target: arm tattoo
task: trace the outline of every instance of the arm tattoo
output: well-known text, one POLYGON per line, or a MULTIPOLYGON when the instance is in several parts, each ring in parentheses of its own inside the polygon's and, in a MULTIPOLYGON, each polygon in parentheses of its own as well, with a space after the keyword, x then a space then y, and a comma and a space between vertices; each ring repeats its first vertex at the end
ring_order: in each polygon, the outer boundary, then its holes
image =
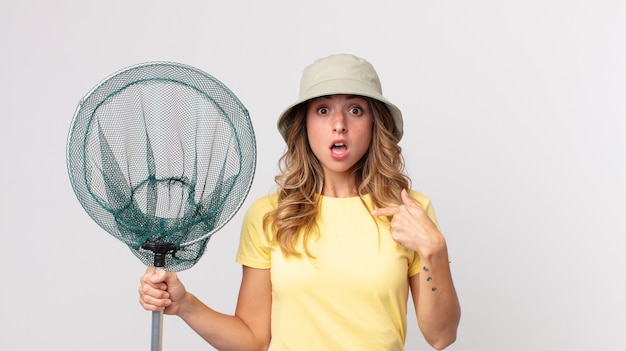
MULTIPOLYGON (((428 272, 430 271, 428 267, 424 266, 422 267, 424 268, 422 268, 424 272, 428 272)), ((426 279, 427 282, 431 282, 432 281, 432 277, 430 276, 429 275, 426 279)), ((437 289, 436 287, 432 287, 431 290, 433 292, 437 291, 437 289)))

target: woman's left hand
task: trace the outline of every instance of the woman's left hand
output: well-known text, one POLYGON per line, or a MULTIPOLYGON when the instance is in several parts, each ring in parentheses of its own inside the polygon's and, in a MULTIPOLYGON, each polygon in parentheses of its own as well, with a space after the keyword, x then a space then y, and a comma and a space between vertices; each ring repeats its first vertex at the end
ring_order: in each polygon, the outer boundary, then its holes
POLYGON ((394 240, 409 249, 419 253, 421 257, 429 257, 447 250, 445 244, 445 239, 436 226, 421 206, 412 198, 411 198, 406 190, 402 190, 401 194, 402 204, 397 206, 376 209, 371 213, 376 216, 391 216, 391 235, 394 240))

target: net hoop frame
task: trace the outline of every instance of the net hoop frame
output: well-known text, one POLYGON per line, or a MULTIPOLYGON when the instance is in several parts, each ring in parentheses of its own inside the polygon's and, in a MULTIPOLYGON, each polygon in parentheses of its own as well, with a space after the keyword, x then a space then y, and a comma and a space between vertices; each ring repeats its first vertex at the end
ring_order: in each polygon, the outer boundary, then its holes
MULTIPOLYGON (((80 99, 72 119, 70 130, 67 137, 66 148, 66 163, 72 188, 83 208, 98 225, 109 232, 89 209, 84 198, 78 188, 82 186, 78 184, 79 180, 75 179, 75 174, 81 174, 84 186, 95 202, 99 204, 102 209, 113 215, 112 211, 96 196, 91 192, 86 172, 89 155, 86 151, 87 137, 86 132, 80 147, 82 155, 80 172, 75 172, 71 157, 71 149, 78 147, 71 142, 79 122, 87 125, 87 131, 94 120, 94 116, 101 105, 129 87, 148 81, 165 81, 179 84, 192 89, 204 96, 208 100, 215 101, 211 95, 197 86, 169 77, 154 77, 135 80, 127 84, 121 85, 114 89, 104 88, 108 84, 112 82, 116 77, 138 70, 154 66, 165 66, 169 69, 177 70, 182 73, 192 75, 194 80, 207 81, 219 87, 220 92, 227 94, 231 102, 235 103, 245 113, 246 123, 249 127, 250 144, 256 145, 254 132, 248 111, 239 99, 228 87, 215 77, 193 66, 171 61, 150 61, 129 66, 111 74, 102 80, 80 99), (96 101, 95 105, 86 121, 79 120, 87 103, 92 103, 98 92, 103 89, 112 91, 103 98, 96 101)), ((239 152, 252 153, 250 164, 242 165, 242 158, 239 159, 240 167, 251 167, 251 174, 237 203, 233 205, 230 212, 225 216, 210 230, 202 236, 183 243, 175 243, 178 248, 191 245, 206 239, 219 230, 230 221, 240 209, 249 194, 255 175, 257 160, 257 151, 255 146, 252 150, 243 150, 239 147, 239 152)), ((225 119, 230 125, 233 132, 238 138, 238 129, 234 127, 233 123, 229 118, 225 119)), ((227 196, 220 200, 226 201, 227 196)), ((213 105, 222 108, 219 104, 213 105)), ((224 115, 229 115, 223 110, 224 115)))

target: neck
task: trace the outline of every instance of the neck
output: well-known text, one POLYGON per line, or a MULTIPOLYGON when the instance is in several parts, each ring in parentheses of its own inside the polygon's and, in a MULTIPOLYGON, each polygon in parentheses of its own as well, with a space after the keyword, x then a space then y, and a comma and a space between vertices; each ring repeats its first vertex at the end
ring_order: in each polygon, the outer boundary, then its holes
POLYGON ((327 176, 324 181, 324 187, 323 185, 322 195, 332 197, 342 198, 358 196, 358 193, 356 185, 355 179, 351 177, 349 178, 335 178, 329 179, 327 176))

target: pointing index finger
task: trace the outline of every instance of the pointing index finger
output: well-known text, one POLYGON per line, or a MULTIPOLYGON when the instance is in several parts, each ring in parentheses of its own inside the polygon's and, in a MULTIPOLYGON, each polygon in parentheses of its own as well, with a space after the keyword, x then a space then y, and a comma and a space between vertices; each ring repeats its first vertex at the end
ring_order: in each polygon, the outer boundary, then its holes
POLYGON ((398 205, 393 207, 387 207, 375 209, 372 211, 372 215, 377 216, 392 216, 398 213, 399 211, 398 205))

